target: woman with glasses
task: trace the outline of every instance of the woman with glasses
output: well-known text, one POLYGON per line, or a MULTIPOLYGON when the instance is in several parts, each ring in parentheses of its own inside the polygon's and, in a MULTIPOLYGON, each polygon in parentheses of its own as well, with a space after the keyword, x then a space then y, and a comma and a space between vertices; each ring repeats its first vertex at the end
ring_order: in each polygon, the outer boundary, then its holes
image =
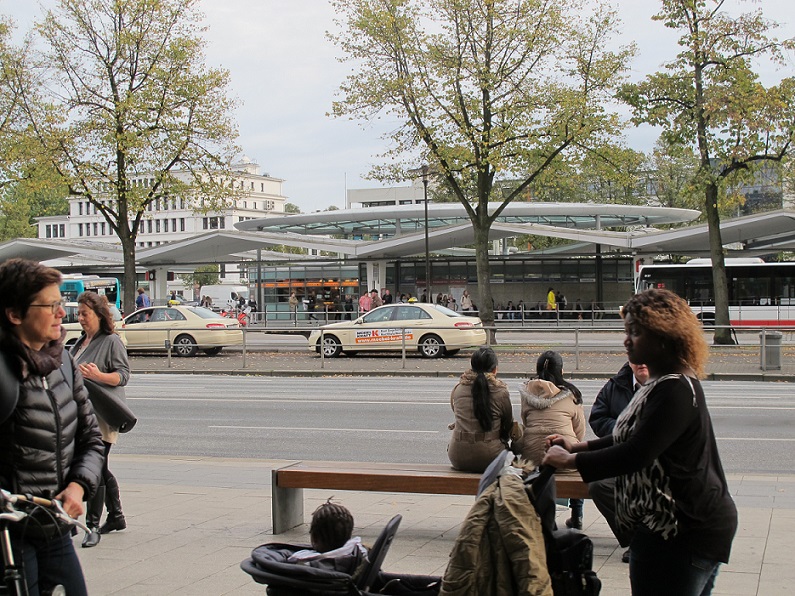
MULTIPOLYGON (((130 374, 129 361, 122 339, 114 331, 114 323, 107 299, 87 290, 78 296, 78 320, 84 332, 73 346, 71 352, 84 378, 95 384, 115 389, 121 399, 130 374)), ((84 536, 82 547, 87 548, 95 546, 100 542, 100 535, 126 528, 126 522, 122 511, 118 481, 108 467, 109 452, 118 439, 120 429, 112 426, 97 413, 97 418, 103 441, 105 457, 100 486, 88 505, 86 524, 91 531, 84 536), (100 527, 100 520, 105 504, 108 510, 106 522, 100 527)), ((87 382, 90 397, 95 386, 87 382)))
MULTIPOLYGON (((67 514, 77 517, 84 512, 83 502, 96 492, 104 456, 102 440, 82 378, 63 348, 61 321, 65 315, 59 290, 61 276, 58 271, 24 259, 11 259, 0 265, 0 354, 9 378, 0 379, 0 487, 11 492, 58 499, 67 514)), ((81 567, 72 543, 70 529, 51 519, 39 519, 27 524, 13 524, 16 561, 22 561, 31 594, 47 592, 60 583, 70 596, 86 595, 87 591, 81 567)))

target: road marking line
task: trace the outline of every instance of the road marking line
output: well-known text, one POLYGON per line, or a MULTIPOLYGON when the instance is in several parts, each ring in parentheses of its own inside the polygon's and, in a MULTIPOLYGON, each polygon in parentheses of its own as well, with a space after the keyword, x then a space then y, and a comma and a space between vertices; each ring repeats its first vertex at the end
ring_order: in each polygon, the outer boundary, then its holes
POLYGON ((386 401, 335 400, 298 400, 294 398, 249 398, 205 398, 133 397, 127 396, 126 399, 140 401, 174 401, 197 402, 240 403, 288 403, 311 404, 339 404, 348 405, 352 404, 373 405, 445 405, 449 407, 449 401, 432 402, 386 401))
POLYGON ((217 429, 243 429, 266 430, 310 431, 321 431, 325 432, 329 431, 350 432, 372 432, 395 433, 437 434, 441 431, 410 430, 392 429, 345 428, 309 427, 278 427, 254 426, 219 425, 209 425, 208 428, 217 429))
POLYGON ((766 442, 795 442, 795 438, 757 438, 735 437, 715 437, 719 440, 730 441, 743 441, 766 442))

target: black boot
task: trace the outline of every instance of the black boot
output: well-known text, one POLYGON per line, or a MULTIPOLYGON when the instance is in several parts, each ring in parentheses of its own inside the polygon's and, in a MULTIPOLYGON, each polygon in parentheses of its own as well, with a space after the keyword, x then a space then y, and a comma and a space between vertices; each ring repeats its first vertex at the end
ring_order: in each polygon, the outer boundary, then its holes
POLYGON ((106 483, 105 505, 108 511, 108 515, 105 522, 100 528, 100 534, 106 534, 113 531, 124 530, 126 527, 126 522, 122 511, 118 481, 112 476, 106 483))
POLYGON ((95 495, 94 495, 87 505, 86 520, 86 525, 90 531, 86 533, 82 543, 82 548, 88 548, 96 546, 100 541, 100 534, 99 525, 105 501, 105 495, 106 491, 104 486, 99 486, 95 495))
POLYGON ((565 523, 566 527, 574 529, 581 530, 583 526, 583 499, 570 499, 569 503, 571 511, 571 517, 565 523))

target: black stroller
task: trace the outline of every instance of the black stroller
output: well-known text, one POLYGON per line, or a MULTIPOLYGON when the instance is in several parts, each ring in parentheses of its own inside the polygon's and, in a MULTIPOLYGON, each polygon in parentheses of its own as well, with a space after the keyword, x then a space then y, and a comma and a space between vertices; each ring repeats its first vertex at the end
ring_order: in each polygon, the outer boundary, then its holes
POLYGON ((362 559, 356 556, 344 557, 317 565, 302 565, 286 562, 289 555, 308 546, 276 543, 268 543, 254 549, 250 558, 241 562, 241 568, 253 577, 256 582, 267 585, 267 594, 274 596, 356 595, 381 594, 431 596, 438 594, 442 578, 431 576, 387 574, 381 571, 381 566, 396 535, 402 516, 397 514, 388 523, 377 539, 367 556, 362 559))
MULTIPOLYGON (((381 594, 433 596, 439 594, 442 586, 442 577, 392 574, 381 571, 381 566, 396 535, 402 516, 396 515, 386 526, 365 558, 344 557, 320 566, 301 565, 287 562, 287 557, 307 546, 276 543, 264 544, 254 549, 250 558, 241 562, 241 568, 257 582, 267 585, 267 593, 272 596, 361 595, 381 594)), ((592 570, 593 544, 586 535, 576 530, 557 530, 555 522, 555 498, 554 467, 538 470, 524 478, 525 492, 541 520, 547 564, 554 596, 598 596, 602 584, 592 570)), ((489 467, 481 478, 478 495, 495 482, 510 453, 506 450, 489 467)))

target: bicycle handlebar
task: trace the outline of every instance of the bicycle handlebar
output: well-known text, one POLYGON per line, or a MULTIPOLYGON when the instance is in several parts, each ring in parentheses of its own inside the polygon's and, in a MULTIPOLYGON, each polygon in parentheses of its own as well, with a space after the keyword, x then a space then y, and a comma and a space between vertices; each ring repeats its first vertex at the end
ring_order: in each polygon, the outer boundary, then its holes
POLYGON ((51 510, 51 514, 57 519, 66 524, 76 526, 86 532, 90 532, 90 529, 81 521, 68 515, 63 508, 62 503, 55 499, 48 499, 31 495, 15 494, 0 488, 0 519, 9 521, 18 522, 28 516, 27 512, 19 510, 14 506, 18 503, 26 503, 51 510))

